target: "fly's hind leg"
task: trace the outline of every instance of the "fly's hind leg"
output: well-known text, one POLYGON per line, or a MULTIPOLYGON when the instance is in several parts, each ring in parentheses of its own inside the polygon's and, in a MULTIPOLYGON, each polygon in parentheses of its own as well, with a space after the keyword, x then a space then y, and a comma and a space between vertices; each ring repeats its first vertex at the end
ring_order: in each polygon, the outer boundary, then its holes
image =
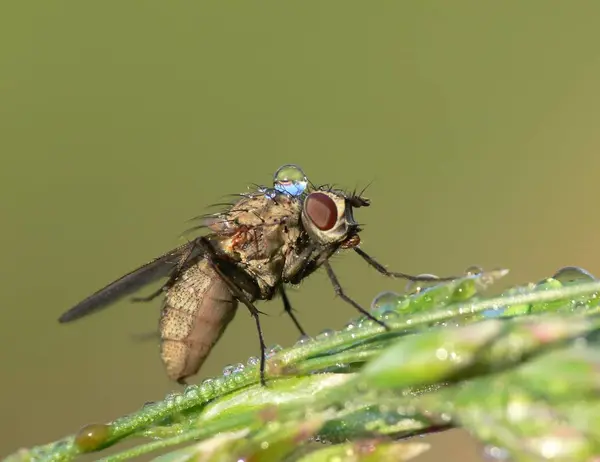
POLYGON ((170 284, 170 279, 168 282, 163 285, 158 289, 147 296, 141 297, 135 297, 131 298, 131 302, 137 303, 141 303, 150 302, 162 294, 163 294, 170 284))
POLYGON ((255 322, 259 338, 261 354, 260 359, 260 380, 262 385, 266 386, 265 374, 266 358, 266 347, 262 330, 259 317, 261 313, 247 297, 234 281, 225 273, 219 265, 217 255, 214 249, 210 243, 205 237, 200 237, 197 242, 205 249, 207 256, 207 260, 211 266, 227 285, 236 299, 243 303, 248 309, 255 322))
POLYGON ((279 292, 282 299, 283 304, 285 313, 289 315, 296 327, 302 335, 307 336, 305 331, 300 324, 294 313, 294 311, 288 298, 283 285, 279 285, 279 292))

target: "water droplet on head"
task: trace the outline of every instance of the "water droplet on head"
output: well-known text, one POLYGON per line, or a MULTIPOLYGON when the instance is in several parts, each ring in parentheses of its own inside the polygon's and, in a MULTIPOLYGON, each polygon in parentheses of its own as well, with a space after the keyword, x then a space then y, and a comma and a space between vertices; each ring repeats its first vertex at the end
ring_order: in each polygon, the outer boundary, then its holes
POLYGON ((591 273, 584 269, 579 267, 571 266, 567 266, 559 269, 551 278, 559 281, 564 284, 579 282, 585 282, 597 280, 591 273))
POLYGON ((275 173, 273 182, 274 184, 274 190, 294 196, 300 196, 305 190, 308 184, 307 177, 299 166, 294 164, 287 164, 280 167, 275 173))

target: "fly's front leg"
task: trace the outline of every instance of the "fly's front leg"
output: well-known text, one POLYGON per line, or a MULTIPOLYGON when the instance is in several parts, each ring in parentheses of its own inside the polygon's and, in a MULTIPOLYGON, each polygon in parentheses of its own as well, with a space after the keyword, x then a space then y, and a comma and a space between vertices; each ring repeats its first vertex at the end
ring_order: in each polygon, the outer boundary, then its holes
POLYGON ((247 307, 255 321, 258 333, 261 351, 260 364, 260 379, 262 386, 266 385, 265 375, 266 357, 266 347, 259 317, 260 312, 231 278, 223 271, 218 262, 216 253, 209 241, 204 236, 199 239, 199 244, 206 250, 208 262, 214 270, 222 279, 230 289, 235 298, 241 302, 247 307))
POLYGON ((354 251, 363 258, 366 262, 380 273, 388 277, 399 278, 415 282, 422 281, 451 281, 459 278, 461 276, 439 277, 431 275, 415 276, 404 273, 388 271, 385 267, 359 248, 354 246, 354 251))
POLYGON ((298 320, 292 311, 294 311, 288 298, 283 285, 279 285, 279 292, 284 306, 284 310, 290 317, 294 323, 296 327, 302 335, 307 336, 306 332, 301 326, 298 320))
POLYGON ((336 293, 341 299, 345 301, 351 305, 365 316, 383 327, 387 330, 391 329, 382 321, 376 318, 363 308, 356 302, 352 299, 346 295, 341 286, 338 279, 333 270, 329 262, 325 261, 323 264, 330 279, 336 293))

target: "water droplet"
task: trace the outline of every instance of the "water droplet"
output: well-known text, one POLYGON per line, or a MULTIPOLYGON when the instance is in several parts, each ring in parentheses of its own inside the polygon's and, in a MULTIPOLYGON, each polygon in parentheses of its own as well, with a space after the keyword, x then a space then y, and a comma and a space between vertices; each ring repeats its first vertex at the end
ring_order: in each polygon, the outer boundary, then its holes
POLYGON ((300 196, 305 190, 308 184, 307 177, 299 166, 294 164, 286 164, 279 168, 275 173, 273 182, 274 184, 274 190, 294 196, 300 196))
POLYGON ((394 309, 397 305, 400 297, 397 293, 389 291, 384 291, 377 295, 372 301, 370 307, 371 311, 377 312, 381 312, 387 309, 394 309))
POLYGON ((428 278, 431 280, 425 280, 409 281, 406 286, 405 291, 412 294, 419 294, 424 290, 433 286, 439 283, 439 280, 435 280, 439 277, 433 274, 421 274, 416 277, 421 278, 428 278))
POLYGON ((206 378, 200 385, 200 392, 202 396, 208 396, 214 393, 215 387, 215 380, 211 378, 206 378))
POLYGON ((359 323, 359 327, 362 328, 367 328, 372 326, 376 324, 373 320, 365 316, 364 316, 360 318, 359 323))
POLYGON ((475 265, 473 265, 468 267, 465 271, 465 275, 468 276, 477 276, 483 273, 484 271, 482 267, 475 265))
POLYGON ((110 426, 105 424, 96 424, 87 425, 80 429, 76 435, 74 441, 75 445, 83 452, 90 452, 101 448, 106 443, 110 436, 110 426))
POLYGON ((452 294, 451 301, 454 302, 458 302, 465 301, 474 296, 477 292, 475 280, 471 279, 465 279, 458 284, 452 294))
POLYGON ((236 367, 232 365, 228 365, 224 367, 222 371, 223 376, 227 377, 231 375, 232 375, 233 372, 235 368, 236 367))
POLYGON ((260 359, 257 357, 253 356, 247 359, 247 366, 252 367, 258 366, 260 362, 260 359))
POLYGON ((510 454, 506 449, 491 445, 484 448, 484 453, 486 457, 495 460, 509 460, 510 454))
POLYGON ((189 385, 185 387, 183 394, 184 395, 186 399, 197 399, 199 396, 199 389, 198 385, 189 385))
POLYGON ((176 403, 177 401, 177 397, 180 396, 178 393, 172 392, 168 394, 167 394, 164 400, 165 404, 170 405, 172 405, 176 403))
POLYGON ((324 330, 316 336, 316 339, 320 341, 325 340, 332 337, 335 333, 332 329, 326 329, 324 330))
POLYGON ((313 339, 309 336, 304 334, 300 336, 295 344, 296 346, 300 346, 309 344, 312 340, 313 339))
POLYGON ((579 282, 587 282, 597 280, 591 273, 584 269, 579 267, 571 266, 567 266, 559 269, 552 277, 552 278, 564 284, 579 282))
POLYGON ((354 330, 358 327, 358 323, 355 321, 350 321, 349 323, 344 326, 344 330, 349 331, 354 330))
POLYGON ((395 320, 399 318, 399 314, 396 312, 392 310, 386 310, 388 311, 384 311, 381 315, 381 319, 385 321, 391 321, 395 320))
POLYGON ((283 349, 281 346, 276 344, 266 349, 266 358, 269 358, 273 356, 280 351, 284 350, 283 349))
POLYGON ((550 290, 562 287, 562 286, 561 282, 553 278, 548 278, 538 282, 535 286, 535 290, 550 290))
POLYGON ((238 374, 242 373, 245 369, 245 368, 244 364, 240 363, 239 363, 235 365, 233 369, 233 374, 238 374))

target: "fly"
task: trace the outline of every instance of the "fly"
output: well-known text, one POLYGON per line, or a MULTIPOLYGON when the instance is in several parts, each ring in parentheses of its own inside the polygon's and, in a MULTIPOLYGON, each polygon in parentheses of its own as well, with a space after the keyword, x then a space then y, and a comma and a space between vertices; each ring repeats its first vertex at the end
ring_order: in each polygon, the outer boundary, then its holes
POLYGON ((158 290, 148 296, 132 300, 148 302, 164 294, 159 324, 161 343, 161 357, 168 376, 181 384, 197 373, 212 349, 234 317, 240 302, 248 309, 256 324, 261 350, 260 371, 261 383, 265 384, 265 343, 255 302, 280 296, 285 310, 301 334, 307 335, 295 315, 285 291, 285 285, 296 285, 321 267, 325 269, 337 295, 361 313, 387 329, 386 324, 374 317, 344 292, 329 262, 330 257, 341 249, 352 249, 377 271, 386 276, 414 281, 451 280, 455 277, 416 276, 389 271, 360 248, 360 227, 353 217, 354 209, 371 205, 369 200, 360 194, 346 192, 327 186, 310 185, 302 169, 296 165, 288 164, 278 169, 274 176, 273 187, 259 187, 253 192, 242 194, 222 212, 202 216, 206 223, 195 228, 207 228, 209 232, 176 248, 123 276, 88 297, 59 317, 59 323, 67 323, 102 309, 160 279, 166 280, 158 290))

